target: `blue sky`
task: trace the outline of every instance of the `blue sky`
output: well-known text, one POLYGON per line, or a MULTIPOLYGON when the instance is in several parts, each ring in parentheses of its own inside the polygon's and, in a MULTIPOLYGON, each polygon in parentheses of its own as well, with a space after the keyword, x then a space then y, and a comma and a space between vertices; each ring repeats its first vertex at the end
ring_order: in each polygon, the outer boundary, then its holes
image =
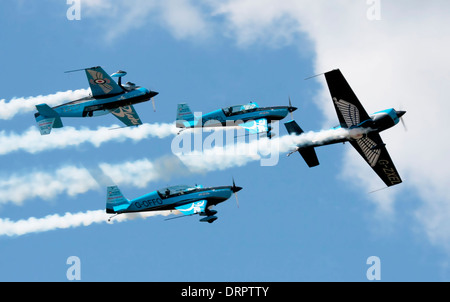
MULTIPOLYGON (((0 146, 0 219, 11 222, 105 209, 105 185, 74 176, 82 170, 95 171, 101 163, 125 167, 124 179, 116 181, 126 197, 131 199, 167 185, 200 183, 205 186, 231 185, 232 176, 243 189, 239 194, 239 209, 233 198, 217 206, 219 219, 213 224, 200 223, 195 216, 165 222, 162 215, 110 223, 100 222, 68 228, 0 237, 0 281, 66 281, 67 257, 76 255, 81 260, 81 281, 366 281, 367 258, 374 255, 381 259, 381 281, 449 281, 450 222, 446 160, 450 146, 440 136, 447 122, 436 124, 447 107, 442 88, 448 76, 435 69, 446 64, 444 55, 449 47, 446 18, 441 9, 447 2, 433 1, 428 4, 413 1, 381 2, 381 20, 368 20, 366 1, 350 5, 345 1, 328 2, 312 1, 208 1, 119 1, 81 0, 81 20, 68 21, 66 1, 5 0, 0 4, 1 80, 0 108, 11 110, 13 99, 52 95, 58 92, 89 88, 84 73, 64 74, 66 70, 101 65, 109 74, 121 69, 128 71, 127 80, 159 92, 155 98, 157 113, 148 101, 135 107, 144 123, 161 124, 174 122, 177 102, 187 102, 193 110, 205 112, 254 100, 262 106, 287 105, 289 96, 297 110, 293 116, 305 130, 318 130, 335 125, 337 121, 322 77, 304 81, 307 76, 340 67, 369 113, 391 107, 404 109, 408 132, 398 125, 382 135, 404 181, 400 186, 371 194, 367 192, 383 187, 374 173, 348 144, 316 149, 321 165, 311 170, 296 154, 288 158, 282 153, 276 166, 263 167, 258 160, 247 161, 240 166, 229 162, 186 173, 186 169, 166 171, 167 163, 162 159, 174 159, 171 148, 172 134, 160 138, 150 135, 135 140, 111 138, 97 147, 88 141, 69 146, 70 137, 57 136, 58 132, 72 128, 77 133, 119 123, 112 115, 86 119, 63 119, 64 128, 38 140, 60 137, 63 144, 55 150, 49 143, 43 151, 30 152, 37 141, 23 134, 36 128, 32 109, 17 112, 10 118, 0 118, 0 138, 3 144, 27 143, 17 150, 0 146), (152 169, 145 165, 135 171, 127 168, 139 161, 162 163, 162 169, 152 169), (417 142, 426 139, 433 141, 433 148, 417 147, 417 142), (428 101, 428 116, 422 116, 424 96, 428 101), (439 46, 430 50, 417 41, 435 43, 439 46), (442 32, 429 31, 442 24, 442 32), (422 19, 420 28, 412 21, 422 19)), ((287 134, 281 123, 279 136, 287 134)))

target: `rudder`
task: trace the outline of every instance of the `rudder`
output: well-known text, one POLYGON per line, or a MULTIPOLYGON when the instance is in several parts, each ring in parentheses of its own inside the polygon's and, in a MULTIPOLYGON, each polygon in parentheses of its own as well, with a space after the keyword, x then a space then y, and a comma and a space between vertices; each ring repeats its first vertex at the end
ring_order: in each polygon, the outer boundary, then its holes
POLYGON ((125 198, 118 187, 119 186, 108 186, 107 189, 106 211, 108 213, 116 213, 121 211, 127 208, 130 204, 129 200, 125 198))
POLYGON ((35 113, 35 118, 39 128, 41 135, 46 135, 50 134, 52 128, 59 128, 63 127, 63 125, 60 117, 58 113, 49 106, 46 104, 40 104, 35 106, 39 113, 35 113))
POLYGON ((189 127, 194 125, 194 123, 195 119, 193 114, 189 107, 186 103, 180 103, 182 104, 178 104, 177 108, 176 123, 176 127, 181 128, 189 127))

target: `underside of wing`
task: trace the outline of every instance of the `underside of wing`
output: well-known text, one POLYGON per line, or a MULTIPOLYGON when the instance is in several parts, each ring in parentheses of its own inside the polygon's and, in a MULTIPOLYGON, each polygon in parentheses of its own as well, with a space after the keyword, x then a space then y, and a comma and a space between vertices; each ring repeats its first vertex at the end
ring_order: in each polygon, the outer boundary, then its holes
POLYGON ((97 67, 87 68, 85 70, 86 74, 92 93, 92 97, 100 97, 116 95, 124 92, 124 90, 104 71, 102 67, 98 66, 97 67))
POLYGON ((364 137, 359 139, 355 141, 351 141, 352 146, 356 149, 388 187, 401 183, 402 181, 398 173, 394 164, 391 159, 389 154, 379 134, 373 132, 364 137))
POLYGON ((142 123, 137 113, 132 105, 127 105, 129 106, 125 106, 119 107, 115 109, 110 110, 110 112, 126 125, 129 126, 134 126, 141 125, 142 123))
POLYGON ((342 128, 349 128, 357 125, 366 120, 370 119, 367 113, 350 86, 342 74, 339 69, 338 69, 325 73, 325 76, 327 83, 340 123, 342 128))

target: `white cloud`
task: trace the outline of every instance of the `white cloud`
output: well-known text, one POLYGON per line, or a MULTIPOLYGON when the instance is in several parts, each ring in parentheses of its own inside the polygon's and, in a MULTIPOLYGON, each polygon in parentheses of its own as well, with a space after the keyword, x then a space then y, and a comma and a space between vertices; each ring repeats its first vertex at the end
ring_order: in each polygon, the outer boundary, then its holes
POLYGON ((208 36, 209 30, 203 14, 196 2, 189 0, 167 0, 163 1, 149 0, 131 0, 127 1, 113 0, 84 0, 83 5, 86 9, 86 16, 90 18, 97 18, 106 30, 105 40, 111 42, 122 35, 145 25, 160 26, 168 30, 176 39, 198 38, 208 36))
POLYGON ((71 166, 64 166, 52 172, 37 171, 24 174, 16 173, 0 179, 0 204, 12 202, 20 206, 25 200, 33 198, 51 199, 60 194, 64 193, 70 196, 74 196, 88 191, 94 189, 100 188, 87 169, 71 166))
MULTIPOLYGON (((450 169, 446 168, 450 146, 445 132, 449 125, 447 114, 450 109, 450 104, 447 99, 447 85, 450 81, 450 62, 447 58, 450 51, 450 21, 447 16, 450 6, 448 1, 423 2, 419 1, 381 1, 380 21, 370 21, 367 17, 367 11, 370 7, 366 1, 282 1, 262 1, 248 0, 238 1, 230 0, 216 5, 216 11, 224 17, 226 26, 232 30, 238 44, 250 44, 263 39, 270 43, 273 39, 270 35, 264 36, 265 31, 282 37, 286 32, 276 32, 283 29, 277 22, 284 18, 297 21, 289 23, 294 27, 287 32, 292 37, 283 39, 295 43, 294 38, 298 31, 305 33, 311 40, 315 49, 315 68, 318 74, 339 67, 368 111, 370 112, 392 107, 405 109, 407 113, 404 117, 408 126, 408 132, 404 132, 401 126, 389 130, 382 135, 404 181, 394 192, 373 194, 372 198, 380 211, 391 215, 395 213, 396 195, 410 189, 420 196, 422 203, 416 211, 416 216, 431 240, 442 246, 450 247, 450 198, 448 182, 450 178, 450 169)), ((344 177, 361 190, 373 189, 373 172, 350 148, 344 160, 344 177)), ((337 120, 323 78, 316 78, 323 86, 322 91, 315 100, 326 116, 325 126, 337 120)))

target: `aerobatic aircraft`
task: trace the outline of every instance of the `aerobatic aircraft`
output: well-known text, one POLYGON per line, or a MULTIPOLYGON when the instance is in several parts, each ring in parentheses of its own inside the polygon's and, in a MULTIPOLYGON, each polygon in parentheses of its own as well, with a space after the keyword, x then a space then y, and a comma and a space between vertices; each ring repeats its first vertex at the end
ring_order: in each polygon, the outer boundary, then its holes
POLYGON ((298 108, 292 106, 289 98, 289 106, 260 107, 256 102, 250 102, 247 104, 232 106, 216 110, 198 117, 194 116, 188 105, 186 103, 178 104, 176 119, 176 127, 183 128, 179 133, 186 129, 193 128, 204 127, 238 126, 248 130, 250 134, 265 133, 270 138, 275 135, 271 132, 272 128, 271 123, 282 119, 297 109, 298 108))
MULTIPOLYGON (((379 133, 396 125, 401 119, 406 112, 404 111, 398 111, 392 108, 376 112, 369 116, 358 99, 339 69, 324 73, 334 106, 340 123, 340 127, 347 129, 354 129, 362 131, 355 131, 357 134, 352 137, 332 140, 322 143, 311 142, 306 144, 297 145, 295 149, 288 156, 298 151, 306 162, 309 167, 320 165, 314 148, 325 145, 349 142, 353 146, 388 187, 401 183, 402 181, 379 133)), ((301 135, 303 131, 295 121, 291 120, 285 124, 287 131, 291 134, 301 135)))
POLYGON ((204 188, 200 185, 190 186, 184 185, 180 185, 163 188, 131 200, 125 198, 117 186, 111 186, 107 187, 106 213, 115 214, 108 219, 120 214, 149 211, 172 210, 179 210, 183 215, 189 216, 197 214, 205 217, 200 219, 201 222, 206 222, 211 223, 218 218, 214 215, 218 212, 210 208, 230 198, 234 192, 237 202, 238 202, 236 193, 243 188, 236 186, 233 179, 233 186, 224 186, 204 188))
POLYGON ((82 69, 69 71, 67 72, 71 72, 84 70, 86 74, 91 90, 92 94, 77 100, 53 107, 43 104, 36 105, 38 112, 34 114, 40 130, 41 135, 45 135, 50 134, 52 128, 59 128, 63 127, 61 117, 89 117, 102 115, 111 113, 127 126, 135 126, 143 124, 133 106, 135 104, 147 101, 151 99, 155 111, 155 107, 153 99, 158 93, 136 85, 130 82, 122 85, 121 78, 128 73, 120 70, 110 76, 104 71, 101 66, 82 69), (111 77, 118 77, 117 84, 111 77))

